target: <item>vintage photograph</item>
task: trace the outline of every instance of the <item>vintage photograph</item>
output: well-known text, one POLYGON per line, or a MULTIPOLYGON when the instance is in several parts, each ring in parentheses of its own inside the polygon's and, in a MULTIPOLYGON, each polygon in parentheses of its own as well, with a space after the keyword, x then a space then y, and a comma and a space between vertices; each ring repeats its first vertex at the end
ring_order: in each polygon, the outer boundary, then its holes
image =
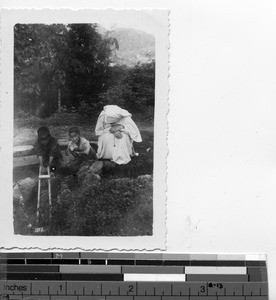
POLYGON ((48 9, 34 10, 2 10, 1 39, 2 43, 1 62, 2 109, 1 130, 2 135, 0 156, 2 163, 0 184, 5 190, 1 203, 0 216, 0 232, 2 248, 107 250, 164 249, 166 242, 166 221, 167 123, 169 87, 169 10, 115 10, 111 9, 93 10, 48 9))
POLYGON ((107 27, 99 23, 43 24, 18 24, 14 26, 14 91, 13 190, 14 233, 24 235, 116 236, 135 236, 152 235, 153 221, 153 169, 154 135, 155 80, 155 38, 151 33, 134 28, 123 27, 112 23, 107 27))

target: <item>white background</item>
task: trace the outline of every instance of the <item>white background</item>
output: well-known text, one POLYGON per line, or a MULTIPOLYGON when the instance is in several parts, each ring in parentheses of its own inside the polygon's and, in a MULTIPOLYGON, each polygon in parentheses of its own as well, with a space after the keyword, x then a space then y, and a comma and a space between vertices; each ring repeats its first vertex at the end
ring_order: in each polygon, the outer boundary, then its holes
POLYGON ((178 0, 100 1, 14 1, 1 1, 1 7, 29 7, 116 8, 169 8, 171 12, 170 37, 171 45, 170 92, 169 133, 168 137, 169 147, 168 166, 167 251, 191 253, 266 253, 268 257, 270 292, 270 299, 276 298, 276 119, 276 3, 272 1, 255 1, 251 0, 227 1, 222 0, 182 1, 178 0))

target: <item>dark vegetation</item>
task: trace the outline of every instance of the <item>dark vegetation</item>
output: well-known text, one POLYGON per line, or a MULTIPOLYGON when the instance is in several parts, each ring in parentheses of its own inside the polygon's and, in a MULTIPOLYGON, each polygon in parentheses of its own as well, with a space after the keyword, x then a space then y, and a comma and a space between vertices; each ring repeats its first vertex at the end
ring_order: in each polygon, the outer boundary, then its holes
POLYGON ((134 66, 114 64, 111 60, 120 46, 116 39, 107 34, 103 36, 98 33, 96 24, 70 24, 66 26, 62 24, 47 25, 35 24, 30 25, 18 24, 14 28, 14 78, 15 112, 17 117, 22 117, 27 111, 29 115, 45 118, 50 116, 57 111, 78 112, 83 116, 97 115, 105 104, 116 104, 130 110, 132 112, 142 112, 153 116, 154 102, 155 70, 155 63, 153 59, 149 59, 147 63, 138 63, 134 66))
MULTIPOLYGON (((101 175, 100 185, 92 189, 80 192, 77 180, 71 177, 53 179, 53 201, 51 219, 49 219, 46 189, 45 185, 42 197, 42 212, 40 224, 36 224, 36 204, 37 190, 33 191, 32 197, 27 201, 14 202, 14 219, 15 233, 24 234, 77 235, 152 235, 152 185, 153 163, 153 131, 155 72, 155 61, 151 58, 147 62, 125 65, 114 63, 113 59, 121 44, 110 34, 101 35, 97 29, 97 24, 58 24, 48 25, 34 24, 30 25, 18 24, 14 27, 14 85, 15 137, 21 137, 14 144, 29 144, 34 142, 36 129, 42 125, 47 125, 56 138, 67 138, 68 128, 73 125, 79 126, 83 135, 90 140, 96 140, 94 129, 98 115, 105 104, 116 104, 130 111, 141 132, 143 142, 135 145, 135 149, 140 155, 133 158, 129 164, 104 171, 101 175), (62 192, 64 179, 69 181, 70 193, 62 192), (46 232, 35 232, 35 226, 47 228, 46 232)), ((38 166, 14 169, 14 183, 26 177, 37 178, 38 166)))

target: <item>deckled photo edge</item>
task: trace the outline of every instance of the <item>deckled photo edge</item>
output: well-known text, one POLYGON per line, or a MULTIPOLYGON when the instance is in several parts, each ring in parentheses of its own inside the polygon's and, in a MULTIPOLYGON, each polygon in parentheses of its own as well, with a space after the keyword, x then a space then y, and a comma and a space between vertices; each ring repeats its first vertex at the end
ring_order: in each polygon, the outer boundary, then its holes
MULTIPOLYGON (((161 140, 165 155, 161 159, 164 165, 164 172, 161 179, 165 184, 162 188, 162 204, 160 212, 160 205, 156 205, 157 203, 156 198, 154 201, 154 211, 153 236, 139 237, 86 237, 82 238, 76 237, 65 237, 66 242, 58 243, 56 237, 41 237, 13 236, 13 222, 11 218, 7 220, 7 213, 2 213, 5 215, 4 222, 9 225, 5 230, 4 235, 8 235, 3 238, 4 243, 2 249, 39 249, 43 250, 56 249, 107 250, 115 249, 120 250, 164 250, 166 238, 166 227, 165 223, 166 219, 166 168, 167 170, 166 158, 168 153, 167 144, 167 132, 168 128, 167 124, 168 104, 169 87, 168 83, 169 69, 169 10, 151 10, 149 11, 163 14, 163 19, 166 19, 163 25, 167 28, 165 40, 164 35, 162 36, 164 48, 161 52, 167 59, 162 69, 163 80, 166 72, 166 87, 163 87, 161 96, 158 93, 158 84, 156 84, 155 97, 155 101, 162 98, 162 102, 163 113, 165 113, 166 119, 162 127, 166 133, 157 137, 161 140), (48 239, 52 239, 54 247, 45 247, 48 239), (156 217, 157 215, 163 217, 163 221, 156 217), (76 243, 72 243, 69 239, 74 239, 76 243), (10 237, 15 238, 15 242, 10 240, 10 237), (155 222, 159 220, 158 224, 155 222)), ((18 10, 3 10, 1 13, 1 19, 9 23, 8 27, 11 29, 11 24, 22 23, 22 16, 18 19, 12 14, 18 10)), ((3 148, 2 154, 4 159, 12 160, 12 154, 9 148, 12 144, 11 140, 7 140, 7 135, 4 135, 3 143, 3 148), (5 141, 8 145, 4 145, 5 141)), ((6 79, 2 82, 6 90, 2 90, 2 94, 3 100, 7 97, 12 95, 12 83, 6 79)), ((1 73, 5 74, 7 66, 11 69, 10 63, 11 57, 6 61, 5 53, 1 53, 1 59, 6 62, 2 66, 1 73)), ((3 109, 7 109, 3 115, 7 116, 6 111, 11 118, 7 124, 12 125, 13 109, 11 105, 7 107, 4 102, 3 109)), ((3 171, 0 176, 6 178, 3 182, 6 187, 8 182, 12 182, 10 177, 7 181, 8 176, 4 176, 3 171)), ((156 166, 156 156, 159 156, 156 152, 156 138, 155 136, 154 169, 156 166)), ((28 11, 30 17, 26 23, 32 23, 33 15, 28 11)), ((7 40, 2 31, 4 50, 7 40)), ((7 170, 5 174, 11 175, 11 170, 7 170)), ((5 22, 4 27, 5 34, 7 29, 7 25, 5 22)), ((68 22, 67 18, 60 22, 68 22)), ((5 130, 8 126, 1 126, 5 130)), ((2 123, 5 124, 6 116, 2 123)), ((40 13, 36 9, 35 14, 40 13)), ((72 11, 66 10, 67 14, 72 11)), ((9 36, 9 42, 11 42, 11 37, 9 36)), ((97 10, 98 14, 102 10, 97 10)), ((10 204, 10 209, 12 212, 12 207, 10 204)), ((154 190, 158 189, 155 185, 154 190)), ((9 30, 9 35, 11 34, 11 30, 9 30)), ((109 9, 106 11, 114 11, 109 9)), ((93 18, 91 16, 91 24, 93 18)), ((77 11, 72 12, 77 14, 77 11)), ((10 167, 13 164, 9 163, 10 167)), ((134 10, 127 10, 132 12, 134 10)), ((144 10, 137 10, 140 12, 144 10)), ((155 122, 154 126, 157 127, 155 122)), ((51 23, 49 20, 47 23, 51 23)))

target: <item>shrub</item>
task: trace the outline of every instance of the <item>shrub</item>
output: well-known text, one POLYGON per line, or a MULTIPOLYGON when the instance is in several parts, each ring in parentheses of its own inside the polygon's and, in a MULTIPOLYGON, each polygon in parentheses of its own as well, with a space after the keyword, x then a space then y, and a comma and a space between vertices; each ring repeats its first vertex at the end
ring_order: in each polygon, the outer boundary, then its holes
POLYGON ((111 104, 115 104, 126 109, 128 109, 132 112, 141 112, 145 113, 149 110, 151 115, 154 108, 155 94, 155 62, 144 64, 138 64, 132 68, 128 68, 116 69, 116 72, 112 75, 118 77, 117 80, 114 79, 111 85, 106 92, 100 94, 100 98, 104 105, 111 104))

